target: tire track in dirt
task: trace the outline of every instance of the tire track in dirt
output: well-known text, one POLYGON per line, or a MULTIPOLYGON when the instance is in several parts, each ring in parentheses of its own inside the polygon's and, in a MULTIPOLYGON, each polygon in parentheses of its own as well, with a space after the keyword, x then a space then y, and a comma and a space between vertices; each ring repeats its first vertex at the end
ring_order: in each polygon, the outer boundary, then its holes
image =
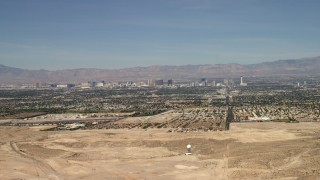
POLYGON ((287 169, 295 166, 296 165, 300 164, 302 161, 301 157, 309 153, 310 150, 306 150, 294 156, 290 156, 289 158, 289 162, 286 164, 282 166, 278 167, 278 169, 287 169))
POLYGON ((55 170, 48 164, 42 160, 36 157, 34 157, 25 153, 21 151, 20 150, 17 146, 15 142, 11 141, 10 140, 10 145, 13 151, 25 158, 27 158, 33 160, 38 167, 40 169, 47 175, 49 179, 58 180, 63 180, 63 179, 56 170, 55 170))

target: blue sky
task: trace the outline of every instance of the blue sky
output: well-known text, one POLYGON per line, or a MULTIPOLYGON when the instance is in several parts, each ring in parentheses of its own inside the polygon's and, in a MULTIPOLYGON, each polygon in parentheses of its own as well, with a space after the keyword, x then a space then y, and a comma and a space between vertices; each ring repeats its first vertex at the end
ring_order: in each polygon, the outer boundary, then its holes
POLYGON ((315 0, 0 0, 0 64, 29 69, 45 69, 104 68, 108 69, 141 66, 162 65, 211 64, 234 63, 246 64, 285 59, 320 56, 320 0, 315 0))

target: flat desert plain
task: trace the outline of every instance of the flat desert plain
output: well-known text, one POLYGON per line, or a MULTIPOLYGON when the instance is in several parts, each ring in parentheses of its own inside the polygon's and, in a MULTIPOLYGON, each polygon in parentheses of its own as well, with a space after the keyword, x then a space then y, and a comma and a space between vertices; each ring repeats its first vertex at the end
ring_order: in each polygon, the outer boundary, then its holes
POLYGON ((62 131, 40 131, 43 127, 15 127, 11 126, 5 127, 0 127, 0 179, 113 179, 117 180, 136 179, 234 179, 320 179, 320 123, 271 123, 231 123, 231 131, 205 132, 172 132, 168 133, 168 129, 113 129, 62 131), (189 143, 192 147, 192 155, 185 155, 189 143))

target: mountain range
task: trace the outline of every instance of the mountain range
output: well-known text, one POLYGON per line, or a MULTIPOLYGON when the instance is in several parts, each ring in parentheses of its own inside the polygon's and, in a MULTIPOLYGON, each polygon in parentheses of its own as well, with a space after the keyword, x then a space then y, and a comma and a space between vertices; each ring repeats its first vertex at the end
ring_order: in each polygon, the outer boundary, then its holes
POLYGON ((229 64, 203 65, 185 65, 179 66, 157 65, 145 67, 137 67, 118 69, 105 69, 83 68, 79 69, 57 70, 53 71, 45 70, 30 70, 0 65, 0 84, 7 84, 30 83, 42 82, 59 83, 77 83, 91 81, 141 81, 145 81, 149 79, 157 79, 192 80, 202 78, 230 78, 242 76, 283 76, 287 75, 304 76, 316 76, 320 75, 320 56, 318 57, 298 59, 280 60, 255 64, 237 64, 233 63, 229 64))

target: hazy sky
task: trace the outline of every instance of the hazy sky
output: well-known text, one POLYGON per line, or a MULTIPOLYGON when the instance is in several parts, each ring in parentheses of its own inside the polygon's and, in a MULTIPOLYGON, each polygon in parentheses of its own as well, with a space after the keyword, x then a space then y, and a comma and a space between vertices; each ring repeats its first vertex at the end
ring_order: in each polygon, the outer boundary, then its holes
POLYGON ((216 64, 227 63, 238 63, 245 64, 284 59, 320 56, 320 0, 0 0, 0 64, 31 69, 65 69, 85 67, 98 68, 115 68, 156 65, 216 64))

